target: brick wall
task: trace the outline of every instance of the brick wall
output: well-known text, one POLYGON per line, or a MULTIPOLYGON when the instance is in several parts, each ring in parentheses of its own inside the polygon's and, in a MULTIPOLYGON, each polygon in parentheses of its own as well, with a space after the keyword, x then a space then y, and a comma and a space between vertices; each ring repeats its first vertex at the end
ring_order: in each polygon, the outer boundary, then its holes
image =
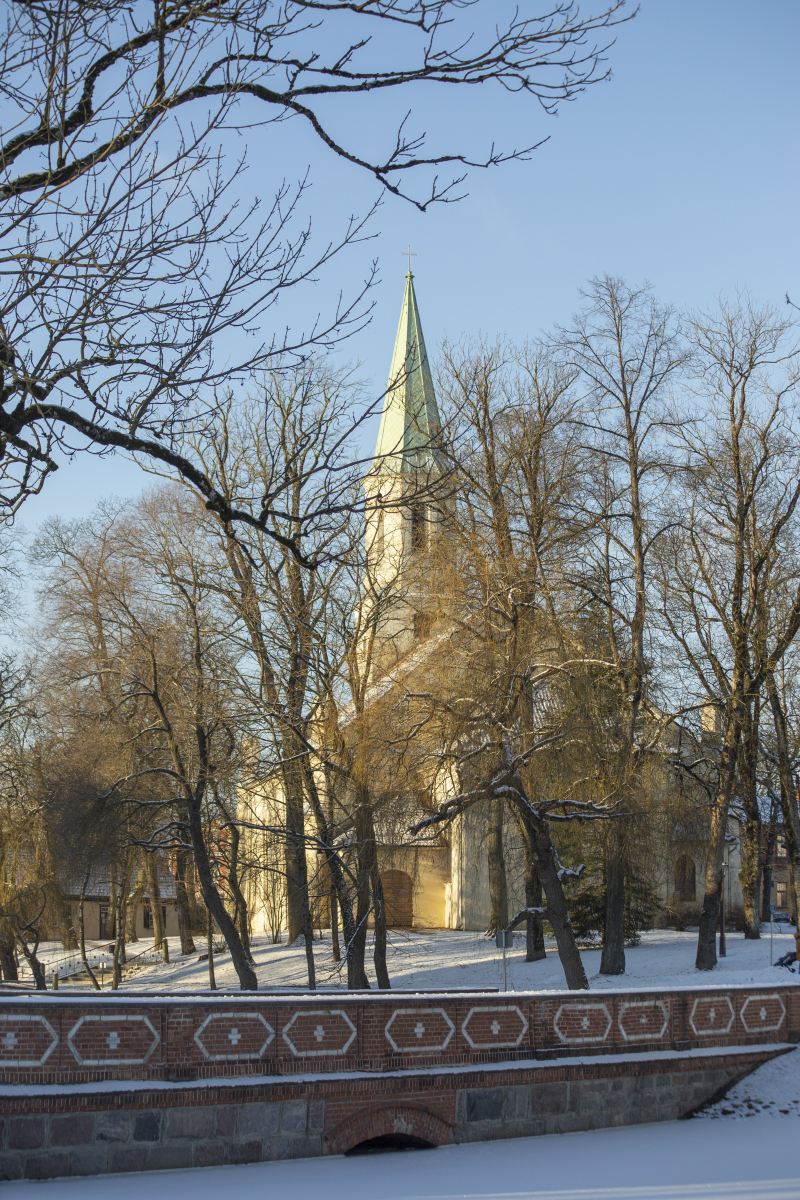
POLYGON ((127 996, 123 993, 81 997, 47 994, 0 995, 0 1080, 8 1083, 76 1083, 110 1079, 179 1081, 189 1079, 336 1070, 383 1071, 411 1067, 461 1066, 542 1056, 625 1052, 800 1041, 800 988, 787 983, 772 988, 682 989, 666 992, 458 994, 412 995, 385 993, 352 996, 235 994, 127 996))

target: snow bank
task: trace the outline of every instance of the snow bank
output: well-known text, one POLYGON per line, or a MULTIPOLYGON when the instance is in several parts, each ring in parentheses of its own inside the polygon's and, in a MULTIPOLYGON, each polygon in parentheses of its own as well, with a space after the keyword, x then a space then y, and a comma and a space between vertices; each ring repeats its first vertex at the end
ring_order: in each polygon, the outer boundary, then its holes
POLYGON ((237 1200, 386 1200, 587 1200, 798 1200, 800 1189, 796 1117, 754 1118, 749 1121, 683 1122, 470 1145, 395 1154, 378 1154, 355 1158, 312 1159, 245 1166, 60 1180, 34 1184, 5 1183, 3 1197, 31 1199, 31 1186, 43 1200, 140 1200, 144 1190, 150 1200, 214 1200, 235 1191, 237 1200))

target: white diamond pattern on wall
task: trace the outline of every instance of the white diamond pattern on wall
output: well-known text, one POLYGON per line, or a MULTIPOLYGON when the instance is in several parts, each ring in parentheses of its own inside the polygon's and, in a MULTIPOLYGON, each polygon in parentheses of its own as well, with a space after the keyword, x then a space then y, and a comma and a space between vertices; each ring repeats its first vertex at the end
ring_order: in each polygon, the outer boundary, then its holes
POLYGON ((254 1060, 260 1060, 275 1037, 274 1029, 260 1013, 225 1012, 207 1016, 194 1034, 194 1040, 206 1060, 212 1062, 254 1060))
POLYGON ((385 1026, 385 1037, 394 1051, 403 1054, 417 1054, 443 1051, 449 1046, 455 1031, 455 1025, 443 1008, 432 1007, 430 1008, 403 1008, 394 1010, 385 1026))
POLYGON ((696 1036, 703 1037, 723 1036, 729 1032, 734 1022, 734 1008, 728 996, 713 995, 708 997, 699 997, 694 1001, 690 1015, 690 1024, 696 1036))
POLYGON ((17 1013, 8 1013, 0 1016, 0 1066, 19 1067, 32 1067, 44 1065, 57 1046, 59 1039, 57 1034, 48 1020, 41 1016, 17 1013))
POLYGON ((553 1022, 555 1033, 561 1042, 567 1044, 584 1044, 601 1043, 607 1039, 612 1023, 606 1003, 578 1003, 568 1002, 560 1005, 553 1022))
POLYGON ((296 1058, 341 1056, 349 1051, 357 1035, 357 1028, 342 1009, 328 1010, 301 1010, 294 1012, 282 1031, 282 1039, 296 1058))
POLYGON ((744 1002, 740 1011, 740 1016, 745 1030, 750 1034, 778 1031, 785 1021, 786 1013, 785 1006, 780 996, 776 993, 748 997, 744 1002))
POLYGON ((477 1006, 470 1009, 461 1026, 462 1034, 472 1049, 516 1048, 520 1046, 528 1030, 528 1022, 518 1006, 477 1006))
POLYGON ((67 1038, 67 1043, 77 1063, 81 1066, 122 1066, 145 1065, 151 1058, 160 1042, 160 1036, 148 1017, 136 1015, 86 1015, 82 1016, 72 1028, 67 1038))
POLYGON ((669 1013, 667 1005, 661 1000, 624 1001, 619 1010, 618 1023, 623 1039, 627 1042, 640 1042, 657 1041, 663 1039, 669 1028, 669 1013))

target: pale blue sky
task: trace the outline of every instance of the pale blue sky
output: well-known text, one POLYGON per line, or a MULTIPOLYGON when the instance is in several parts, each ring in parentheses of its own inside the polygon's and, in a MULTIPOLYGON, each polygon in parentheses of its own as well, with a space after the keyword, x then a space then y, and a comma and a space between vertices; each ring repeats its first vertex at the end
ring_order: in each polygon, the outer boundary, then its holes
MULTIPOLYGON (((411 97, 414 127, 450 139, 464 131, 502 146, 527 144, 549 134, 550 140, 526 162, 470 175, 467 200, 421 214, 399 200, 387 198, 373 227, 374 241, 350 251, 313 286, 294 296, 280 313, 280 323, 305 323, 341 289, 351 291, 377 255, 382 283, 375 289, 376 310, 370 326, 347 345, 347 357, 362 361, 361 376, 384 388, 403 291, 404 247, 410 242, 421 314, 431 359, 442 337, 481 332, 521 339, 570 318, 580 286, 595 273, 611 272, 635 284, 648 279, 662 299, 678 306, 703 306, 738 287, 748 287, 757 299, 781 305, 787 289, 800 301, 798 260, 800 3, 790 0, 643 0, 638 18, 621 29, 610 57, 613 80, 589 91, 551 120, 530 103, 492 89, 419 89, 411 97)), ((279 164, 290 178, 299 176, 312 157, 311 215, 321 236, 334 231, 338 217, 363 210, 375 196, 374 184, 324 151, 292 123, 266 133, 272 152, 256 161, 279 164)), ((138 468, 120 457, 102 460, 83 455, 62 469, 23 510, 19 522, 32 531, 47 515, 85 516, 103 494, 133 495, 149 482, 138 468)), ((359 111, 369 137, 384 129, 385 107, 370 103, 359 111)), ((273 181, 254 167, 250 179, 266 195, 273 181)))

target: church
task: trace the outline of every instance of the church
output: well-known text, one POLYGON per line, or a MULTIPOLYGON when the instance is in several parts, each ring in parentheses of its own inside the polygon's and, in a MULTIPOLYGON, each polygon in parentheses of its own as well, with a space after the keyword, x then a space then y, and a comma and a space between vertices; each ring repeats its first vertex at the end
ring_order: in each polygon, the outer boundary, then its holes
MULTIPOLYGON (((447 621, 438 606, 432 567, 436 549, 446 552, 447 522, 451 502, 440 484, 444 469, 442 429, 412 273, 408 272, 372 466, 364 481, 367 508, 365 560, 370 582, 365 592, 381 595, 380 612, 370 638, 365 633, 359 655, 368 680, 364 704, 375 705, 400 680, 406 681, 422 670, 447 621)), ((412 838, 407 828, 430 807, 432 799, 424 786, 410 789, 375 815, 379 865, 389 926, 422 929, 444 928, 486 930, 490 916, 488 866, 485 843, 485 816, 479 809, 457 820, 439 836, 412 838)), ((275 933, 281 923, 282 881, 278 882, 280 854, 272 852, 273 871, 248 874, 246 894, 253 933, 275 933)), ((253 818, 273 827, 281 823, 283 801, 279 783, 247 796, 245 800, 253 818)), ((511 851, 506 860, 510 904, 522 907, 524 894, 522 857, 511 851)), ((315 926, 326 928, 329 920, 324 900, 315 906, 315 926)), ((345 739, 352 713, 345 708, 339 722, 345 739)), ((310 853, 307 873, 312 880, 318 871, 310 853)), ((320 771, 320 791, 326 784, 320 771)))
MULTIPOLYGON (((372 465, 363 482, 366 500, 363 607, 372 595, 373 624, 366 613, 358 656, 366 684, 362 706, 374 709, 379 724, 381 700, 400 685, 410 690, 425 677, 426 666, 452 629, 436 574, 447 558, 448 520, 452 503, 447 490, 443 432, 412 274, 409 269, 372 465)), ((376 808, 375 825, 379 868, 389 927, 486 931, 491 922, 487 842, 488 806, 476 805, 436 835, 413 837, 408 830, 444 798, 433 794, 424 777, 389 772, 388 803, 376 808)), ((703 838, 674 840, 668 835, 650 879, 666 914, 698 903, 704 862, 703 838)), ((274 846, 270 855, 262 850, 261 861, 271 858, 272 869, 250 872, 245 882, 252 932, 280 936, 285 887, 280 867, 283 852, 274 846)), ((510 915, 525 907, 523 853, 509 816, 505 818, 502 837, 510 915)), ((268 790, 246 792, 251 818, 273 827, 283 825, 281 785, 273 783, 268 790)), ((732 817, 727 885, 727 909, 741 906, 739 821, 732 817)), ((331 920, 324 894, 313 900, 315 928, 326 928, 331 920)), ((341 711, 338 726, 343 739, 357 716, 351 704, 341 711)), ((308 852, 308 876, 311 881, 322 877, 315 854, 308 852)), ((315 772, 321 795, 328 782, 323 771, 315 772)), ((254 845, 247 856, 252 863, 259 857, 254 845)))

